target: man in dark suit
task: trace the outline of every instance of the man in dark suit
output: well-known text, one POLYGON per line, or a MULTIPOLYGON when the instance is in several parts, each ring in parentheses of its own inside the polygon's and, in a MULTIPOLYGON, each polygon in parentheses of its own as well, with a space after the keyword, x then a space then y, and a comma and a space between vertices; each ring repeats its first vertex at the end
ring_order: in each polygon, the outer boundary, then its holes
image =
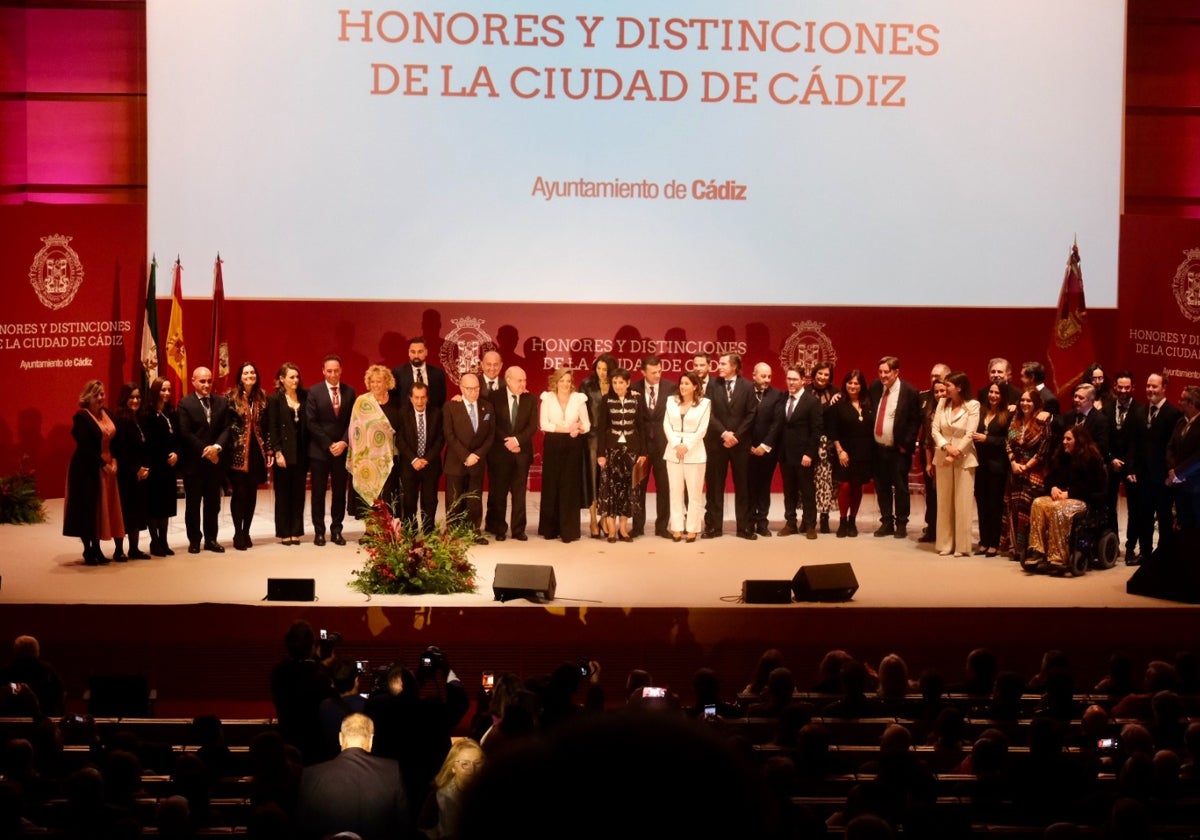
POLYGON ((1153 551, 1156 519, 1161 544, 1164 538, 1168 539, 1174 527, 1171 492, 1166 482, 1168 477, 1167 450, 1173 432, 1183 413, 1166 399, 1167 379, 1160 373, 1151 373, 1146 380, 1147 409, 1145 431, 1141 436, 1142 448, 1137 466, 1137 479, 1143 494, 1139 512, 1137 536, 1142 558, 1147 558, 1153 551))
POLYGON ((442 450, 445 444, 442 411, 429 403, 429 386, 417 381, 409 387, 409 401, 412 407, 403 412, 396 440, 401 467, 402 509, 405 520, 416 526, 418 506, 421 512, 420 527, 424 534, 433 533, 438 502, 438 486, 442 471, 442 450))
POLYGON ((227 401, 224 397, 211 394, 213 381, 211 370, 198 366, 192 373, 192 393, 181 399, 178 407, 179 429, 182 446, 182 469, 185 494, 185 520, 190 554, 199 553, 202 539, 206 550, 222 554, 225 550, 217 541, 222 488, 227 461, 222 456, 229 439, 231 417, 227 401))
POLYGON ((1110 448, 1108 420, 1104 413, 1095 407, 1096 391, 1092 384, 1080 384, 1073 393, 1073 409, 1055 419, 1056 437, 1060 439, 1067 429, 1082 426, 1088 433, 1097 447, 1104 462, 1108 464, 1110 448))
POLYGON ((409 363, 395 368, 393 374, 396 384, 393 396, 402 400, 407 399, 411 388, 415 382, 422 382, 428 386, 428 405, 440 410, 444 405, 447 398, 446 376, 443 370, 427 363, 428 349, 425 339, 418 336, 410 340, 408 349, 409 363))
POLYGON ((1010 413, 1014 412, 1022 390, 1011 383, 1011 366, 1007 359, 998 357, 990 360, 988 370, 988 384, 979 390, 977 397, 982 407, 987 408, 987 393, 992 383, 999 386, 1003 405, 1009 407, 1010 413))
POLYGON ((804 532, 807 539, 816 539, 815 466, 823 427, 823 404, 805 385, 805 370, 798 364, 789 367, 786 376, 787 394, 778 410, 781 418, 779 437, 779 460, 783 481, 785 526, 777 533, 780 537, 804 532), (801 520, 797 526, 797 506, 801 509, 801 520))
MULTIPOLYGON (((671 535, 669 528, 670 506, 669 483, 664 455, 666 443, 663 427, 663 421, 667 399, 677 391, 675 383, 661 377, 663 368, 661 359, 654 355, 648 355, 641 361, 642 379, 632 387, 644 405, 642 435, 645 442, 649 471, 654 477, 656 514, 655 523, 655 535, 669 539, 671 535)), ((647 514, 646 500, 648 479, 635 488, 640 502, 633 518, 631 534, 638 537, 644 533, 647 514)))
POLYGON ((374 723, 366 715, 355 713, 343 718, 339 738, 341 752, 331 760, 305 768, 301 776, 296 818, 296 824, 303 837, 326 837, 342 832, 352 832, 364 840, 396 840, 410 835, 412 830, 410 809, 398 761, 370 754, 374 733, 374 723))
POLYGON ((759 537, 770 537, 769 514, 771 499, 771 486, 779 459, 778 447, 780 431, 784 420, 782 408, 785 401, 784 393, 771 386, 772 372, 770 365, 760 362, 754 366, 752 377, 757 405, 754 422, 750 434, 750 452, 748 474, 750 501, 750 526, 759 537))
POLYGON ((1039 391, 1043 401, 1043 408, 1049 415, 1059 415, 1061 411, 1059 400, 1055 394, 1045 386, 1045 368, 1040 362, 1030 361, 1023 363, 1021 371, 1022 384, 1025 389, 1035 389, 1039 391))
POLYGON ((873 533, 877 537, 893 536, 901 540, 906 537, 911 503, 908 482, 908 474, 911 468, 915 443, 921 424, 919 394, 915 387, 899 378, 900 362, 895 356, 886 356, 880 359, 878 368, 879 378, 868 387, 871 400, 877 408, 874 436, 876 443, 876 466, 875 487, 882 520, 880 527, 873 533))
POLYGON ((1128 371, 1121 371, 1114 379, 1113 391, 1114 399, 1104 404, 1103 411, 1110 427, 1108 468, 1109 476, 1107 500, 1109 523, 1114 530, 1118 530, 1117 507, 1119 490, 1123 485, 1125 490, 1127 515, 1125 564, 1134 565, 1138 562, 1136 549, 1138 539, 1136 526, 1144 493, 1137 479, 1136 468, 1138 453, 1142 446, 1141 438, 1147 428, 1146 406, 1133 399, 1133 375, 1128 371))
MULTIPOLYGON (((443 413, 443 423, 446 446, 445 464, 447 517, 462 515, 478 533, 482 518, 482 493, 487 454, 493 444, 495 433, 495 412, 490 402, 480 399, 480 379, 475 373, 466 373, 459 379, 463 399, 448 402, 443 413)), ((488 544, 480 532, 475 538, 476 544, 488 544)))
MULTIPOLYGON (((1177 421, 1167 448, 1167 484, 1174 499, 1179 525, 1182 532, 1193 533, 1200 527, 1200 425, 1195 422, 1200 413, 1200 387, 1188 386, 1183 389, 1179 403, 1182 415, 1177 421)), ((1195 563, 1195 556, 1188 562, 1195 563)))
MULTIPOLYGON (((501 373, 503 368, 503 362, 501 354, 495 350, 488 350, 480 357, 480 398, 490 401, 494 399, 498 401, 505 386, 501 373)), ((499 408, 494 403, 493 408, 499 408)))
POLYGON ((526 541, 526 495, 529 471, 533 460, 533 438, 538 426, 538 407, 535 397, 526 390, 527 377, 523 368, 512 366, 505 373, 505 389, 493 398, 492 402, 495 413, 495 440, 488 453, 488 496, 485 529, 493 534, 498 542, 506 539, 506 513, 509 495, 512 500, 512 516, 511 527, 513 539, 526 541))
POLYGON ((734 484, 736 533, 740 537, 751 540, 756 538, 749 516, 750 512, 748 478, 750 435, 757 408, 753 385, 741 375, 742 361, 739 354, 730 353, 719 356, 717 378, 710 377, 706 396, 712 401, 709 425, 705 440, 707 452, 705 530, 701 536, 708 538, 721 537, 723 529, 726 476, 731 470, 734 484))
MULTIPOLYGON (((937 498, 934 476, 929 470, 923 469, 922 474, 924 486, 925 510, 925 528, 918 542, 931 543, 936 542, 937 498)), ((923 421, 931 415, 937 406, 937 398, 934 388, 935 384, 942 381, 952 372, 950 367, 944 363, 937 363, 931 369, 930 377, 931 385, 929 390, 919 392, 920 409, 923 421)), ((929 442, 923 438, 928 429, 926 422, 922 422, 916 451, 922 452, 929 442)), ((986 406, 986 387, 980 401, 986 406)))
POLYGON ((311 475, 311 512, 315 545, 322 546, 326 544, 325 499, 326 486, 332 486, 332 500, 330 504, 330 538, 335 544, 346 545, 342 530, 346 510, 349 481, 346 466, 348 443, 347 432, 356 395, 354 389, 341 382, 342 369, 340 356, 329 354, 323 360, 324 382, 309 389, 305 404, 309 441, 308 451, 311 475))

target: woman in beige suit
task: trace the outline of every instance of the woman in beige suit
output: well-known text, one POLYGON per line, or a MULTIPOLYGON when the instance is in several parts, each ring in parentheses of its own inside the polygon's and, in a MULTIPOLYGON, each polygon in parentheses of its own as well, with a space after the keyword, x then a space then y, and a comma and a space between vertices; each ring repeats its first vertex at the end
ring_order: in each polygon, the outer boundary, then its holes
POLYGON ((957 370, 945 377, 946 395, 939 403, 932 419, 931 434, 936 448, 935 455, 938 512, 936 549, 940 555, 968 556, 971 552, 971 527, 974 499, 974 474, 978 464, 972 435, 978 427, 980 407, 978 401, 966 398, 970 393, 968 376, 957 370))
POLYGON ((707 458, 704 440, 710 417, 710 401, 701 393, 699 378, 689 370, 681 377, 676 395, 668 398, 665 408, 663 425, 666 445, 664 453, 670 489, 670 526, 673 540, 678 542, 686 536, 686 542, 694 542, 703 522, 705 499, 702 489, 707 458), (685 487, 687 495, 687 507, 685 510, 685 487))

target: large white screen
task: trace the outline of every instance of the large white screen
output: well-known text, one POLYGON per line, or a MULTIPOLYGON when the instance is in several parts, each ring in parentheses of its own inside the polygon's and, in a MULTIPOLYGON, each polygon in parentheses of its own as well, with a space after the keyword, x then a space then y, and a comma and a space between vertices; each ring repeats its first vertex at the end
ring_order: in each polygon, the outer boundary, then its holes
POLYGON ((1072 239, 1078 235, 1089 304, 1115 306, 1116 289, 1125 0, 645 0, 502 0, 362 6, 328 0, 148 0, 150 243, 159 256, 180 254, 188 268, 186 294, 207 294, 211 261, 220 250, 228 295, 252 297, 992 306, 1052 305, 1072 239), (546 196, 537 179, 574 190, 621 182, 636 194, 620 197, 546 196), (733 201, 706 197, 709 184, 729 185, 733 201), (418 16, 440 23, 442 43, 418 26, 418 16), (675 181, 685 197, 667 197, 675 181))

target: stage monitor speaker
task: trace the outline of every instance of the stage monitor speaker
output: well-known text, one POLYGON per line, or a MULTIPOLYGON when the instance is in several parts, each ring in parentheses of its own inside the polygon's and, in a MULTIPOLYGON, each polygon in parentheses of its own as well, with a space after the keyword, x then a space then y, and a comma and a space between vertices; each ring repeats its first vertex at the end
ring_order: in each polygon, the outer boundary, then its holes
POLYGON ((143 675, 94 675, 89 678, 87 695, 88 711, 93 717, 144 718, 153 717, 152 704, 152 697, 147 678, 143 675))
POLYGON ((1196 557, 1200 555, 1200 531, 1182 531, 1173 535, 1165 546, 1161 543, 1149 558, 1144 559, 1126 584, 1127 593, 1192 604, 1200 603, 1200 566, 1196 562, 1196 557))
POLYGON ((792 602, 792 581, 785 579, 781 580, 744 580, 742 587, 742 602, 749 604, 787 604, 792 602))
POLYGON ((805 566, 801 566, 792 580, 793 591, 797 601, 811 601, 838 602, 851 600, 859 586, 851 564, 847 562, 805 566))
POLYGON ((555 574, 552 565, 511 564, 497 563, 495 570, 493 585, 494 599, 502 602, 519 598, 525 598, 536 601, 554 601, 556 586, 555 574))
POLYGON ((309 602, 315 601, 315 579, 309 578, 268 578, 266 601, 286 601, 309 602))

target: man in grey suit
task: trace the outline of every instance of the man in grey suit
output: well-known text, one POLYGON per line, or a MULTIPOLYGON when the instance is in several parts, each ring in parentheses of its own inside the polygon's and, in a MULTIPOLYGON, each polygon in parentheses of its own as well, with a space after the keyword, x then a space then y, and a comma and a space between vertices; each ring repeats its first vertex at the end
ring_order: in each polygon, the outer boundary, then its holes
POLYGON ((332 486, 332 499, 330 507, 330 538, 335 544, 346 545, 342 531, 347 502, 349 481, 346 466, 348 446, 347 432, 356 395, 354 389, 341 382, 342 369, 340 356, 329 354, 323 360, 324 383, 310 388, 305 404, 306 417, 309 434, 309 456, 311 476, 311 510, 315 546, 326 545, 325 498, 326 486, 332 486))
MULTIPOLYGON (((662 377, 663 367, 661 359, 653 354, 644 358, 640 364, 643 379, 631 387, 637 392, 645 408, 642 433, 649 462, 649 472, 653 475, 656 488, 655 500, 656 514, 654 529, 657 537, 669 538, 670 500, 669 483, 664 455, 666 444, 663 425, 666 400, 678 390, 676 384, 662 377)), ((646 500, 648 479, 635 488, 640 502, 633 518, 631 536, 643 535, 647 516, 646 500)))

